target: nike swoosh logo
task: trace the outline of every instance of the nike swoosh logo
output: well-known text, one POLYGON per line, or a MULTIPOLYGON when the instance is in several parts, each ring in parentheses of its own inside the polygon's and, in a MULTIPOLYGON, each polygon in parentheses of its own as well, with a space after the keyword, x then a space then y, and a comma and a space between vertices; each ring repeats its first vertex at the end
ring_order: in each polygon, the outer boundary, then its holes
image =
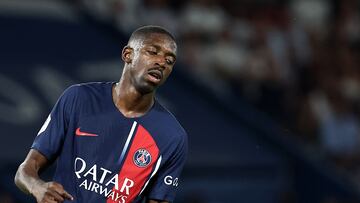
POLYGON ((80 131, 80 126, 78 129, 77 127, 75 134, 78 136, 92 136, 90 137, 99 136, 97 134, 89 133, 80 131))

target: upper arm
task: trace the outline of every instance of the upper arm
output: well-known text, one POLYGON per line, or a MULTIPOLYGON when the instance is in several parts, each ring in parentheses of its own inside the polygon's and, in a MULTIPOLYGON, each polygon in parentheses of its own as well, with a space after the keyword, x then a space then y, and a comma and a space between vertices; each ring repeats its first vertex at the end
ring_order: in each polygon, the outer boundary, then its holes
POLYGON ((76 102, 75 102, 77 91, 76 87, 73 86, 64 91, 64 92, 58 100, 54 106, 48 117, 44 123, 35 139, 31 148, 36 150, 46 157, 49 161, 54 161, 61 150, 67 133, 70 122, 71 114, 73 111, 76 102))
POLYGON ((44 168, 49 164, 49 160, 42 154, 38 151, 34 149, 31 149, 28 154, 25 160, 22 165, 30 167, 38 171, 44 168))

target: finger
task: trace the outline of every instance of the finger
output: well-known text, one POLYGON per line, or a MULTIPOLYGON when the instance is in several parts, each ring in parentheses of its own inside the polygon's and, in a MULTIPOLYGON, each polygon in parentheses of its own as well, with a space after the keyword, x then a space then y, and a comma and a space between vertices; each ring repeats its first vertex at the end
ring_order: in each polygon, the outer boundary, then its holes
POLYGON ((73 196, 68 193, 68 192, 64 190, 62 196, 63 197, 68 200, 74 201, 73 200, 75 199, 72 197, 73 196))
POLYGON ((58 202, 63 202, 64 200, 64 199, 60 194, 55 191, 49 191, 49 196, 51 197, 58 202))
POLYGON ((74 199, 68 192, 61 188, 54 188, 56 192, 64 198, 68 200, 72 200, 71 201, 74 199))
POLYGON ((59 194, 55 191, 53 190, 49 190, 47 191, 46 192, 44 198, 44 200, 48 201, 63 202, 64 200, 64 198, 59 194))
POLYGON ((42 203, 58 203, 54 198, 50 196, 46 196, 41 202, 42 203))
POLYGON ((59 203, 57 201, 53 200, 46 200, 44 201, 40 202, 42 203, 59 203))
POLYGON ((72 200, 71 201, 74 199, 69 193, 65 191, 62 185, 54 182, 53 186, 52 184, 53 187, 52 187, 54 191, 55 191, 59 194, 64 198, 68 200, 72 200))

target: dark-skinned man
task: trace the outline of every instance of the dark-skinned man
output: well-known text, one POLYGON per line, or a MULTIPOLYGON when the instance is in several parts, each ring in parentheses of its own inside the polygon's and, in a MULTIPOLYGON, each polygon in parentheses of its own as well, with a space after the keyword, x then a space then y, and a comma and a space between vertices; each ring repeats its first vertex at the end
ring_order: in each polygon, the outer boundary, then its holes
POLYGON ((94 203, 104 202, 109 203, 122 203, 139 202, 158 203, 173 202, 180 174, 185 162, 187 151, 187 134, 173 115, 156 100, 155 95, 157 88, 163 84, 171 73, 176 60, 177 46, 173 36, 164 28, 156 26, 144 26, 134 31, 122 52, 122 59, 125 65, 119 82, 103 82, 79 84, 71 86, 61 95, 39 132, 24 162, 20 165, 15 178, 16 185, 23 191, 35 197, 38 203, 57 203, 61 202, 94 203), (52 182, 46 182, 39 177, 39 172, 55 160, 58 162, 52 182))

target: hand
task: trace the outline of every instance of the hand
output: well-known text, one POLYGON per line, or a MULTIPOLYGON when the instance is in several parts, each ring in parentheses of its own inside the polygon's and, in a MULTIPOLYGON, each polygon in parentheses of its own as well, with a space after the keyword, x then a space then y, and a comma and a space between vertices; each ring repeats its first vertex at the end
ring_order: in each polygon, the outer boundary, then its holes
POLYGON ((71 202, 74 198, 67 192, 66 192, 61 184, 54 182, 40 182, 36 184, 33 186, 31 193, 36 199, 38 203, 61 203, 65 201, 66 200, 71 200, 71 202))

